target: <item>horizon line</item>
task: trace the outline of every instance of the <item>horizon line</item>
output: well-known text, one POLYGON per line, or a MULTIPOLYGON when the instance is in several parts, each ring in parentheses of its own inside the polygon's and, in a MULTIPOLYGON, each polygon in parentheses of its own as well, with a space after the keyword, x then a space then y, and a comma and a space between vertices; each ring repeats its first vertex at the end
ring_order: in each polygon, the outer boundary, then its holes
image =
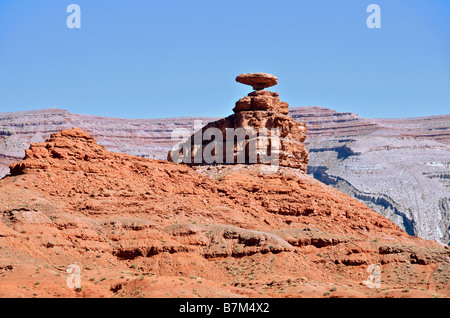
MULTIPOLYGON (((229 117, 227 116, 203 116, 199 115, 185 116, 163 117, 151 117, 153 118, 143 117, 139 118, 133 117, 121 117, 102 115, 80 113, 69 111, 71 110, 55 107, 50 107, 46 108, 42 108, 27 110, 22 110, 6 112, 0 112, 0 116, 11 114, 24 113, 34 112, 53 111, 57 111, 64 112, 75 115, 89 116, 96 117, 116 119, 131 120, 149 120, 168 119, 191 118, 212 118, 212 119, 229 117)), ((339 111, 332 108, 315 105, 306 105, 302 106, 295 106, 289 107, 289 112, 293 109, 304 108, 316 108, 328 110, 338 113, 351 114, 357 115, 359 118, 364 119, 389 120, 391 119, 396 120, 406 119, 423 118, 429 118, 446 116, 450 116, 450 113, 442 114, 431 115, 417 116, 393 117, 361 117, 358 113, 346 111, 339 111)))

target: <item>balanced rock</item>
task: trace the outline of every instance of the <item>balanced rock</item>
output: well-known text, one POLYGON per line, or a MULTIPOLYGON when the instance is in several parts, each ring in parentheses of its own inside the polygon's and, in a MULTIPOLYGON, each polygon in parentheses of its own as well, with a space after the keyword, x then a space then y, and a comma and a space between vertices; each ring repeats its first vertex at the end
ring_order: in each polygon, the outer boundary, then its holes
POLYGON ((254 90, 261 90, 278 84, 278 79, 274 75, 263 73, 246 73, 240 75, 236 77, 236 81, 243 84, 252 86, 254 90))
POLYGON ((275 111, 287 115, 289 106, 288 103, 280 101, 279 94, 276 92, 271 92, 263 89, 276 85, 278 83, 278 79, 274 75, 263 73, 252 73, 248 74, 242 74, 236 77, 237 82, 252 86, 255 91, 251 92, 245 97, 236 102, 236 107, 232 110, 236 113, 243 111, 256 111, 260 110, 267 111, 275 111))
POLYGON ((304 145, 306 134, 306 124, 296 122, 292 117, 288 116, 288 104, 280 101, 279 94, 262 89, 276 84, 278 80, 275 76, 263 73, 238 75, 236 81, 253 86, 256 90, 239 100, 233 110, 235 114, 208 124, 194 133, 191 137, 168 153, 168 160, 189 165, 220 164, 269 164, 287 167, 296 168, 306 172, 308 161, 308 153, 304 145), (241 134, 246 134, 240 141, 241 134))

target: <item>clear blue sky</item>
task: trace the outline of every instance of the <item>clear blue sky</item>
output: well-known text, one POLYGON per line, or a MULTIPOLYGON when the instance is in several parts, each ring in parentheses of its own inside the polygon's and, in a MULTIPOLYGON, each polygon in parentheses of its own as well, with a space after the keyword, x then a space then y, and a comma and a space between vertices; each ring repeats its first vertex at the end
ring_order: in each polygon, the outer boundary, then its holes
POLYGON ((272 73, 279 78, 279 84, 271 89, 280 93, 281 99, 293 106, 317 105, 343 111, 355 112, 364 117, 407 117, 446 114, 450 113, 450 0, 444 0, 313 0, 279 0, 275 1, 255 0, 162 1, 140 0, 0 0, 0 112, 4 112, 55 107, 78 113, 131 118, 151 118, 189 116, 225 116, 231 114, 235 102, 251 91, 250 87, 234 82, 239 73, 262 72, 272 73), (81 6, 81 29, 68 29, 66 8, 71 2, 81 6), (376 2, 381 8, 381 29, 368 29, 366 6, 376 2))

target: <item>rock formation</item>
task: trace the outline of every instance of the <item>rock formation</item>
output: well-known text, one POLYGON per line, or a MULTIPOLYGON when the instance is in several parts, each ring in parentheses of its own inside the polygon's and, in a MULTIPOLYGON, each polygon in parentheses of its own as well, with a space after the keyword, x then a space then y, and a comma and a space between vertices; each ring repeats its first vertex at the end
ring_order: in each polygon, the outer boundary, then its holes
POLYGON ((182 158, 182 162, 193 165, 217 163, 268 163, 273 164, 273 160, 269 162, 264 155, 276 155, 276 165, 287 167, 296 168, 306 172, 308 161, 308 153, 304 145, 307 130, 305 124, 294 121, 288 114, 288 103, 280 101, 279 93, 267 91, 263 89, 277 84, 278 80, 275 76, 263 73, 237 75, 236 81, 252 86, 255 90, 236 102, 233 115, 208 124, 198 131, 177 148, 169 152, 168 160, 175 161, 175 157, 182 158), (228 148, 224 146, 213 150, 216 159, 212 162, 203 159, 206 149, 211 143, 211 139, 202 138, 209 129, 220 129, 220 138, 224 145, 232 143, 232 154, 226 153, 228 148), (242 141, 240 146, 234 139, 238 133, 229 135, 229 131, 237 132, 240 128, 250 132, 248 138, 242 141), (239 161, 240 155, 245 153, 245 160, 239 161))
POLYGON ((236 81, 243 84, 252 86, 255 91, 258 90, 262 90, 262 89, 277 85, 278 81, 277 77, 273 75, 264 73, 245 73, 247 74, 242 74, 237 76, 236 81))
MULTIPOLYGON (((305 144, 309 153, 308 174, 356 198, 412 234, 428 239, 433 239, 450 245, 450 199, 448 193, 449 186, 450 138, 450 115, 399 119, 366 119, 352 113, 336 111, 320 107, 289 107, 289 115, 296 121, 306 123, 308 128, 305 144)), ((0 113, 0 178, 9 173, 9 165, 22 159, 30 143, 43 142, 53 133, 76 126, 86 131, 108 150, 147 158, 166 159, 168 151, 178 142, 171 139, 171 132, 179 127, 192 132, 193 120, 200 120, 204 123, 214 122, 220 118, 195 117, 156 119, 125 119, 76 114, 61 109, 48 109, 33 111, 0 113)))
POLYGON ((450 245, 450 175, 449 170, 450 164, 450 115, 403 119, 364 119, 355 114, 338 112, 318 107, 303 107, 292 110, 291 117, 308 123, 308 136, 306 145, 310 155, 308 173, 320 181, 356 198, 374 210, 387 217, 410 234, 441 242, 450 245))
POLYGON ((76 128, 55 133, 45 142, 32 144, 23 160, 11 165, 12 176, 4 177, 0 183, 0 296, 7 297, 294 297, 449 297, 450 250, 437 243, 410 236, 386 218, 373 211, 360 202, 316 180, 298 169, 282 167, 275 174, 259 174, 259 165, 189 166, 110 152, 83 130, 76 128), (371 275, 367 271, 373 263, 381 266, 381 288, 369 288, 364 282, 371 275), (75 265, 81 269, 81 289, 67 287, 67 268, 75 265))

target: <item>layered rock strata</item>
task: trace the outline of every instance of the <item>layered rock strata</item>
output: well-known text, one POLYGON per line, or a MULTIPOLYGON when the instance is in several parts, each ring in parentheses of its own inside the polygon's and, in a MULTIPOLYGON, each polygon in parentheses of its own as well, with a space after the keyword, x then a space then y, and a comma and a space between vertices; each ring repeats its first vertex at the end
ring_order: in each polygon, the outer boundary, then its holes
MULTIPOLYGON (((306 123, 308 128, 305 144, 309 153, 308 171, 310 175, 360 200, 376 211, 386 216, 411 234, 449 244, 450 226, 449 168, 450 158, 450 115, 399 119, 377 119, 361 118, 357 114, 336 111, 320 107, 289 107, 289 114, 296 121, 306 123), (361 144, 368 146, 362 150, 361 144)), ((220 119, 209 117, 195 117, 151 119, 128 119, 76 114, 61 109, 46 109, 33 111, 0 113, 0 177, 8 173, 10 164, 23 158, 30 143, 45 141, 53 133, 76 126, 86 131, 108 150, 146 158, 165 159, 168 152, 178 141, 171 138, 172 131, 181 128, 193 132, 193 121, 199 120, 206 124, 220 119)))
POLYGON ((301 169, 306 172, 308 161, 308 153, 304 145, 307 130, 306 124, 297 122, 288 115, 288 103, 280 101, 279 94, 275 92, 271 92, 263 89, 277 84, 277 78, 273 75, 261 73, 242 74, 237 77, 236 81, 252 86, 256 90, 250 93, 245 97, 236 102, 233 115, 208 124, 189 138, 183 143, 168 153, 168 161, 182 162, 193 165, 216 163, 220 164, 253 163, 275 164, 281 166, 301 169), (211 155, 213 160, 208 160, 204 155, 211 155), (211 135, 215 136, 213 141, 211 135), (216 133, 208 133, 212 131, 216 133))
POLYGON ((22 161, 10 166, 14 175, 3 178, 0 184, 0 293, 2 297, 62 297, 66 298, 83 297, 179 297, 183 298, 212 297, 381 297, 449 297, 450 250, 437 243, 410 236, 384 217, 373 211, 360 202, 318 181, 297 169, 282 167, 274 174, 260 174, 258 165, 223 165, 194 167, 110 152, 98 144, 88 133, 76 128, 55 133, 45 142, 33 144, 22 161), (71 288, 66 284, 69 277, 68 267, 80 267, 81 288, 71 288), (379 265, 381 288, 368 285, 373 265, 379 265))

